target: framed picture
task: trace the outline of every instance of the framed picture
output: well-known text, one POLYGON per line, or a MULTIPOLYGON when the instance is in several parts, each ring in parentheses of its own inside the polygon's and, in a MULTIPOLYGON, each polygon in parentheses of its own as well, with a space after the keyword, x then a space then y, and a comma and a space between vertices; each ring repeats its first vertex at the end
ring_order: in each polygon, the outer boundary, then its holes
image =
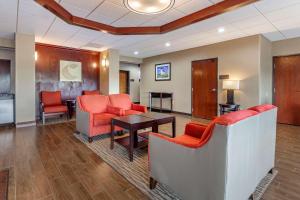
POLYGON ((81 82, 82 80, 82 66, 81 62, 77 62, 71 61, 60 60, 60 81, 64 81, 81 82))
POLYGON ((155 81, 170 81, 171 79, 171 63, 163 63, 161 64, 156 64, 155 67, 155 81))

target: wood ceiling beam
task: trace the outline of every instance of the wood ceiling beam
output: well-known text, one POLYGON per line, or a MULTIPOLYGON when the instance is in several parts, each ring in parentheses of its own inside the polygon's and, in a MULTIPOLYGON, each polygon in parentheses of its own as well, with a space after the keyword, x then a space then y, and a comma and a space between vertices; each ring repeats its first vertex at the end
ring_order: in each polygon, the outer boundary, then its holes
POLYGON ((225 0, 221 2, 198 11, 166 24, 161 26, 135 27, 116 27, 76 16, 73 15, 64 8, 58 3, 54 0, 34 0, 39 4, 66 22, 70 24, 83 27, 94 30, 105 32, 112 34, 119 35, 131 35, 154 34, 161 34, 169 32, 183 27, 224 13, 241 7, 255 2, 260 0, 225 0))

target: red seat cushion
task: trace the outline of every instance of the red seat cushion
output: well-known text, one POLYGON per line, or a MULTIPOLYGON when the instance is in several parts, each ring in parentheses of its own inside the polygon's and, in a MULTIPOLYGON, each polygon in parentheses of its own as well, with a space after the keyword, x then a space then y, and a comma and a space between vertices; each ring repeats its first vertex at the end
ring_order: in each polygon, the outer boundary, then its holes
POLYGON ((132 103, 129 95, 127 94, 111 94, 113 95, 109 95, 110 102, 113 107, 116 107, 121 108, 125 110, 129 110, 133 108, 130 107, 132 107, 132 103))
POLYGON ((113 117, 116 117, 116 115, 108 113, 102 113, 98 114, 94 114, 93 119, 94 117, 94 126, 99 126, 106 125, 110 124, 113 117))
POLYGON ((45 106, 44 108, 44 112, 47 113, 56 113, 67 112, 68 108, 67 110, 67 106, 63 105, 58 105, 56 106, 45 106))
POLYGON ((125 115, 129 115, 142 114, 142 112, 133 110, 125 110, 125 115))
POLYGON ((44 105, 45 106, 50 106, 61 105, 62 103, 61 96, 61 92, 59 91, 42 91, 41 94, 41 101, 44 105))
POLYGON ((185 144, 187 146, 192 146, 199 145, 201 141, 201 139, 197 138, 184 134, 185 135, 178 136, 175 138, 174 139, 175 142, 180 142, 181 144, 185 144))
POLYGON ((90 90, 84 90, 83 93, 83 95, 97 95, 98 94, 99 96, 100 92, 98 90, 94 90, 88 91, 90 90))
POLYGON ((271 104, 264 104, 262 105, 255 106, 247 109, 249 110, 253 110, 260 113, 266 111, 276 108, 277 107, 271 104))

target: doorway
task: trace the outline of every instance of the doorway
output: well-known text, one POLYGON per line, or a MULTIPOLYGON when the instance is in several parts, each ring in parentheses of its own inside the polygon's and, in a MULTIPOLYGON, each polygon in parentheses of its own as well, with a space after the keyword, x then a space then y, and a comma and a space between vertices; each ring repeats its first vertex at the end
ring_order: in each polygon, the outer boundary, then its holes
POLYGON ((10 67, 11 65, 10 60, 6 60, 0 59, 0 93, 10 93, 11 89, 11 71, 10 67))
POLYGON ((217 98, 218 90, 217 92, 218 82, 217 76, 218 72, 218 62, 217 58, 213 58, 215 59, 210 59, 195 61, 192 62, 192 116, 207 119, 211 119, 217 115, 217 98))
POLYGON ((130 74, 129 75, 130 71, 120 70, 119 75, 119 89, 121 94, 129 94, 130 92, 130 84, 129 80, 130 74))
POLYGON ((288 124, 295 125, 300 125, 300 105, 299 101, 300 97, 300 55, 294 55, 290 56, 286 56, 274 57, 273 60, 274 71, 273 72, 273 84, 274 88, 273 93, 273 100, 274 104, 278 107, 278 120, 277 118, 278 123, 288 124))

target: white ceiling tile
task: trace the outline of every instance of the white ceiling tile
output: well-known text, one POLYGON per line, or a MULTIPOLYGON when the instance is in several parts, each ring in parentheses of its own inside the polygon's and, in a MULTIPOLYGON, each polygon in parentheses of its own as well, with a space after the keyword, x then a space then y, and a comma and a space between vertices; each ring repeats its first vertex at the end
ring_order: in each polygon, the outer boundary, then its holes
POLYGON ((17 15, 17 6, 18 1, 16 0, 0 0, 0 32, 14 32, 16 31, 17 15))
POLYGON ((291 29, 287 30, 283 30, 281 31, 285 36, 285 37, 289 39, 292 38, 300 37, 300 26, 298 26, 298 28, 291 29))
POLYGON ((152 15, 144 15, 138 14, 131 12, 130 13, 121 18, 113 23, 112 25, 115 26, 119 27, 126 26, 138 26, 154 18, 153 17, 152 15))
POLYGON ((200 10, 210 6, 213 5, 209 0, 192 0, 188 2, 183 4, 182 5, 177 7, 176 9, 186 14, 190 14, 192 13, 200 10))
POLYGON ((280 32, 276 31, 274 32, 265 33, 263 34, 268 40, 272 41, 276 41, 285 39, 285 38, 280 32))
MULTIPOLYGON (((72 8, 74 12, 77 12, 81 10, 81 11, 85 11, 89 12, 91 11, 101 4, 105 0, 61 0, 61 5, 65 6, 67 5, 71 12, 72 8)), ((79 12, 78 14, 80 14, 79 12)))
POLYGON ((124 6, 115 4, 108 1, 106 1, 94 11, 88 18, 89 19, 97 21, 103 23, 109 23, 109 24, 121 18, 129 12, 124 6))
POLYGON ((262 0, 257 2, 256 1, 255 5, 260 11, 264 13, 269 12, 280 9, 287 7, 292 6, 296 4, 299 4, 300 2, 299 0, 262 0))

